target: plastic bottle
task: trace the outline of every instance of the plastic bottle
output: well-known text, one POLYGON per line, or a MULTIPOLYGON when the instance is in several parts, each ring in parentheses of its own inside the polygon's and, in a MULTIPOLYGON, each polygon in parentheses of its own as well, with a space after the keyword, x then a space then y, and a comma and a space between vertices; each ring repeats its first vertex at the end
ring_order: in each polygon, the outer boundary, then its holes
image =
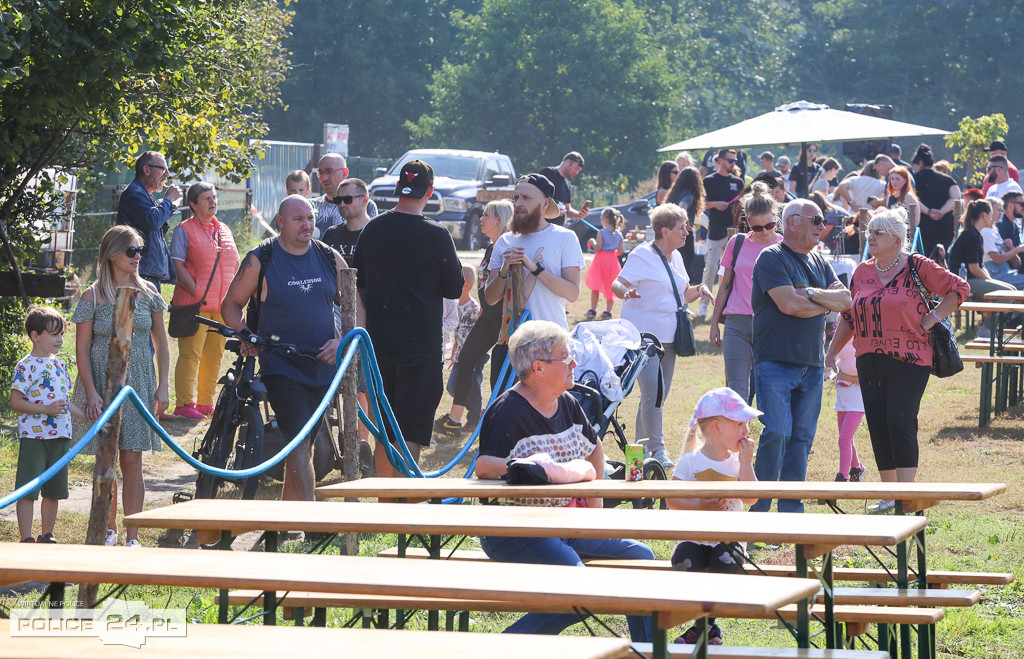
POLYGON ((965 263, 961 263, 960 268, 958 274, 960 278, 966 281, 968 278, 968 269, 965 263))

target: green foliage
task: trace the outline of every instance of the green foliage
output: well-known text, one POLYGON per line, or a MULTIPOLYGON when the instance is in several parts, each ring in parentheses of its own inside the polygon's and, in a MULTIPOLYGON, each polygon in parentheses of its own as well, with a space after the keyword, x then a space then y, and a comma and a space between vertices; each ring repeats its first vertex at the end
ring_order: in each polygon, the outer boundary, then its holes
POLYGON ((964 169, 964 180, 970 186, 982 186, 988 155, 984 149, 994 140, 1004 138, 1008 130, 1008 126, 1003 114, 998 113, 977 118, 965 117, 959 122, 958 129, 944 138, 946 146, 955 150, 953 169, 964 169))
POLYGON ((9 409, 11 385, 13 381, 13 372, 17 362, 31 351, 32 346, 24 330, 24 318, 25 310, 19 298, 13 297, 0 297, 0 333, 5 338, 0 343, 0 405, 4 409, 9 409))
POLYGON ((249 138, 263 134, 262 107, 274 103, 288 63, 282 43, 290 15, 273 0, 240 0, 230 3, 212 3, 201 0, 142 0, 128 4, 114 0, 0 0, 0 163, 0 222, 11 222, 32 182, 41 169, 58 164, 69 171, 92 164, 130 163, 143 148, 163 150, 176 167, 201 172, 210 169, 237 180, 247 174, 251 163, 259 154, 258 148, 249 145, 249 138))
POLYGON ((475 13, 481 0, 381 0, 373 3, 355 0, 299 0, 288 45, 293 66, 282 89, 283 105, 270 109, 266 114, 274 139, 321 143, 323 123, 347 123, 350 127, 350 153, 394 159, 410 148, 406 121, 430 110, 431 99, 427 87, 433 73, 445 57, 459 51, 451 16, 458 12, 475 13))
POLYGON ((561 156, 572 149, 583 152, 588 162, 587 172, 610 178, 621 172, 647 171, 657 158, 653 151, 664 142, 670 95, 665 58, 645 47, 653 37, 643 14, 630 3, 599 0, 583 3, 566 3, 553 0, 485 0, 478 14, 456 16, 460 40, 431 81, 432 105, 411 127, 415 146, 445 146, 499 150, 510 155, 521 172, 560 162, 561 156))

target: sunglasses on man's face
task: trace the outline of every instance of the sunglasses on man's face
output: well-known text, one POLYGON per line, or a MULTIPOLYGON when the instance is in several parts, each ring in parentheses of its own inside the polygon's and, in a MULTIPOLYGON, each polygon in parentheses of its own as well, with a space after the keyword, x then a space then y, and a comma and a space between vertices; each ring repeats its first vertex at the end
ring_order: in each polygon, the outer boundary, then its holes
POLYGON ((145 247, 143 246, 131 246, 125 249, 125 254, 130 258, 134 258, 143 254, 145 247))
POLYGON ((750 230, 756 233, 759 233, 763 231, 772 231, 776 226, 776 222, 773 221, 763 225, 749 225, 750 230))
POLYGON ((360 194, 358 195, 350 195, 338 196, 333 198, 333 202, 336 204, 343 204, 347 205, 352 203, 355 199, 368 196, 364 194, 360 194))
POLYGON ((808 219, 816 226, 822 226, 825 222, 824 218, 820 215, 811 216, 801 215, 800 216, 808 219))

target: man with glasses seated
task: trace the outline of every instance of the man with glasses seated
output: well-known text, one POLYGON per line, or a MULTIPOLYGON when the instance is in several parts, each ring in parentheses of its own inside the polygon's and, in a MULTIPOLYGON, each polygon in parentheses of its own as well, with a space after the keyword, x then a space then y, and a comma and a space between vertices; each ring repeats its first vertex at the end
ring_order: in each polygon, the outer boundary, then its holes
MULTIPOLYGON (((316 212, 316 238, 323 240, 328 229, 345 221, 333 199, 340 194, 339 189, 348 176, 349 171, 345 158, 337 153, 327 153, 321 157, 318 163, 317 173, 323 193, 310 199, 316 212)), ((366 214, 371 218, 377 216, 377 207, 371 199, 367 205, 366 214)))
POLYGON ((136 160, 135 169, 136 178, 124 189, 119 199, 117 209, 117 224, 130 226, 140 233, 147 248, 143 253, 139 268, 139 276, 155 285, 159 292, 161 283, 175 283, 175 270, 171 263, 165 236, 169 228, 169 219, 176 211, 182 198, 181 190, 176 186, 170 186, 159 203, 152 195, 163 190, 170 176, 167 160, 160 152, 146 151, 136 160))
POLYGON ((804 164, 799 162, 792 166, 789 178, 789 190, 799 198, 807 198, 809 187, 818 177, 824 176, 824 170, 815 161, 819 154, 818 144, 809 144, 806 148, 804 164))
MULTIPOLYGON (((712 290, 724 247, 729 240, 728 229, 733 227, 732 205, 736 202, 744 186, 743 180, 732 173, 737 160, 737 151, 733 149, 720 149, 715 159, 716 172, 702 179, 706 197, 705 206, 709 220, 705 265, 701 282, 712 290)), ((703 297, 698 314, 704 319, 708 313, 708 301, 703 297)))
MULTIPOLYGON (((821 406, 823 380, 825 316, 832 311, 846 311, 851 305, 851 294, 838 279, 830 263, 814 250, 826 225, 818 206, 805 198, 788 202, 782 213, 783 241, 762 250, 753 268, 751 298, 753 321, 754 378, 758 409, 762 410, 764 429, 761 433, 754 468, 758 481, 805 481, 808 454, 814 438, 821 406)), ((779 499, 779 512, 803 512, 802 501, 779 499)), ((772 499, 759 499, 749 510, 763 512, 771 509, 772 499)))

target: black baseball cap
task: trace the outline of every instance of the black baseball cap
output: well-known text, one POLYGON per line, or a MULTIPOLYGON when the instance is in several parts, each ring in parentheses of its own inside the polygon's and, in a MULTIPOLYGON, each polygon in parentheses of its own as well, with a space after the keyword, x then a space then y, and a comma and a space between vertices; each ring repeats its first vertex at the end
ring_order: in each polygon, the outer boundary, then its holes
POLYGON ((559 217, 561 213, 557 203, 554 199, 555 187, 553 183, 544 175, 537 173, 531 173, 520 178, 516 183, 527 183, 537 188, 546 197, 545 219, 549 220, 559 217))
POLYGON ((432 167, 424 161, 416 159, 404 164, 401 168, 395 190, 397 195, 415 198, 422 198, 433 185, 434 175, 432 167))
POLYGON ((1006 146, 1004 142, 1000 140, 993 140, 990 144, 985 150, 986 152, 995 150, 1000 151, 1005 151, 1007 150, 1006 146))

